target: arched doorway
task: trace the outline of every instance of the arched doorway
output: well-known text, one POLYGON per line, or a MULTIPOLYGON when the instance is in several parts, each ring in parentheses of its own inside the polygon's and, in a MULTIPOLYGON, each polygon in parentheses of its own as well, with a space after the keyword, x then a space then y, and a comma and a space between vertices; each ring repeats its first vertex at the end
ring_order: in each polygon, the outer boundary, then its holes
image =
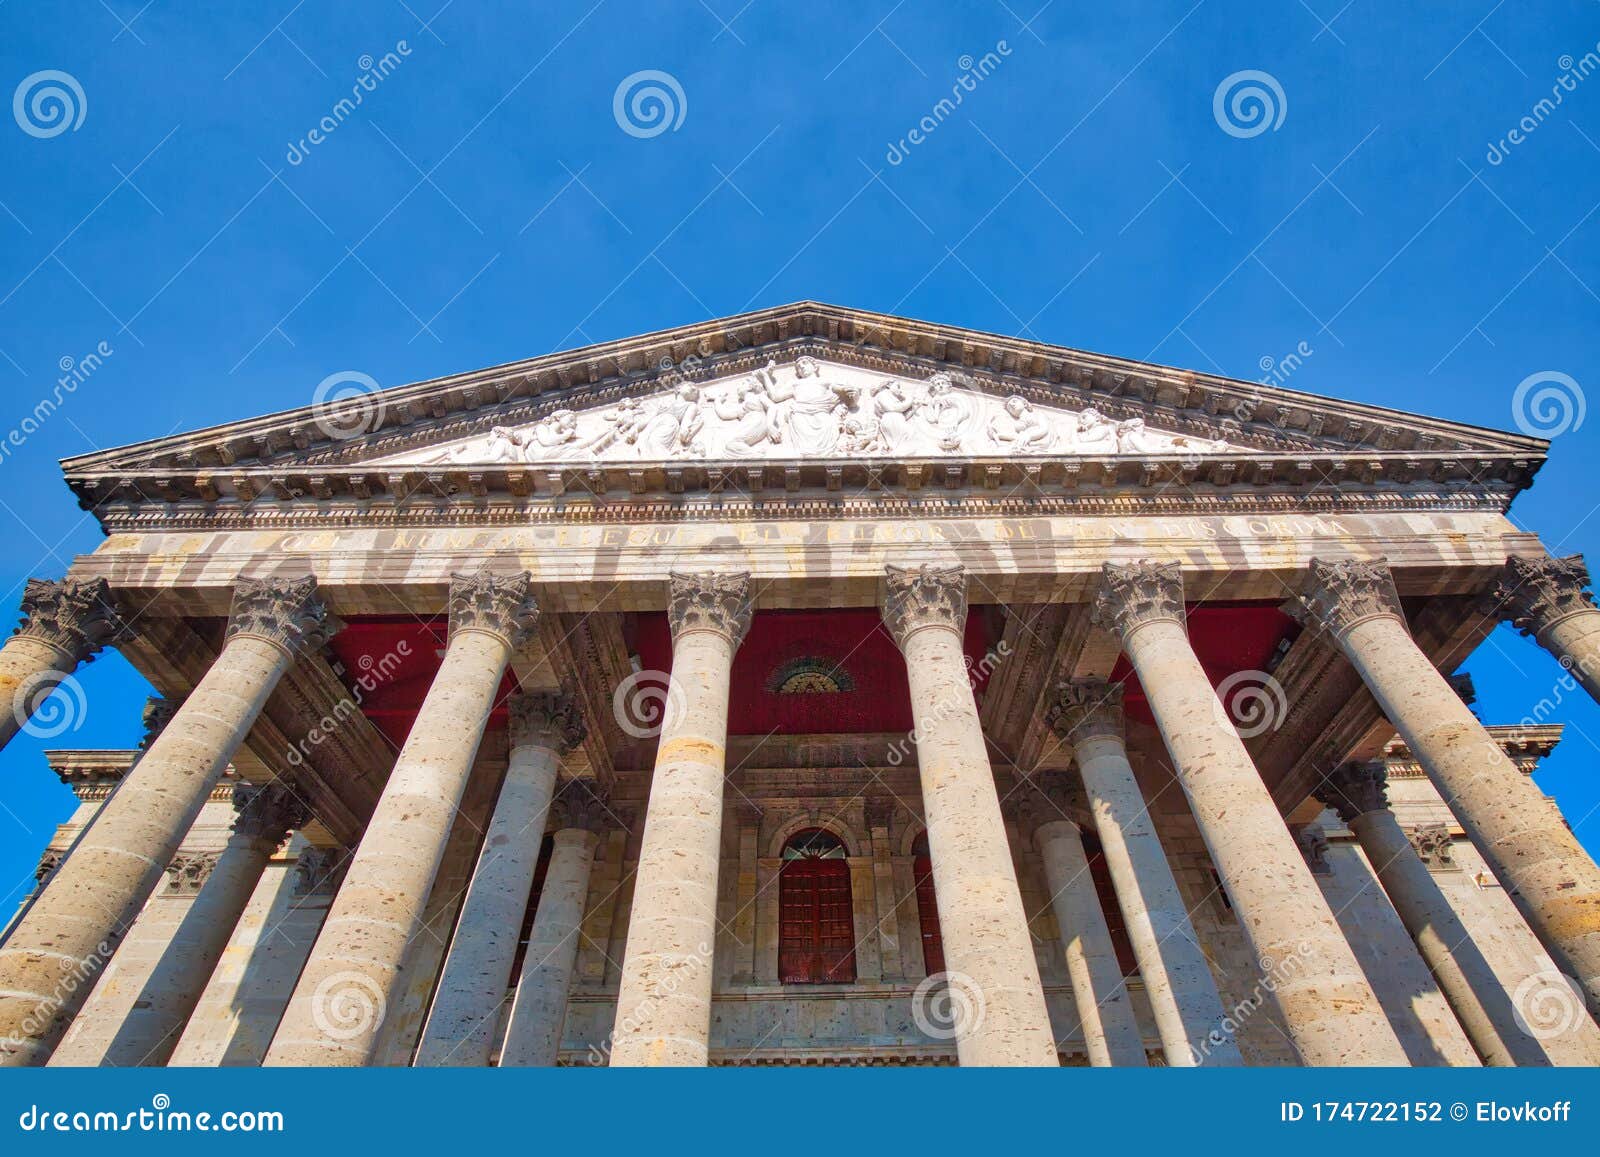
POLYGON ((796 832, 783 847, 780 875, 779 979, 783 984, 827 984, 850 983, 856 979, 854 923, 850 874, 846 848, 838 837, 819 827, 796 832))

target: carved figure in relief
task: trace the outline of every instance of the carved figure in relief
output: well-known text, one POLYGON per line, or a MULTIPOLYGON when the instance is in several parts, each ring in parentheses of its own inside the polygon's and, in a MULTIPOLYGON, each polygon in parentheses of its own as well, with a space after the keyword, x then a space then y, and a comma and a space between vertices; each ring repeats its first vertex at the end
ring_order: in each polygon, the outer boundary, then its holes
POLYGON ((926 395, 918 407, 917 415, 928 429, 941 450, 954 452, 960 450, 973 413, 967 401, 954 391, 953 384, 948 375, 936 372, 926 383, 926 395))
POLYGON ((835 450, 840 439, 845 415, 855 410, 859 401, 859 392, 856 388, 823 378, 816 359, 803 355, 795 364, 795 377, 792 383, 783 383, 776 377, 776 362, 769 362, 757 375, 769 398, 777 404, 777 420, 780 426, 786 426, 796 452, 802 454, 829 455, 835 450))
POLYGON ((1078 415, 1077 427, 1071 436, 1072 448, 1080 452, 1099 453, 1114 453, 1117 449, 1117 426, 1091 406, 1078 415))
POLYGON ((661 402, 645 421, 639 439, 644 457, 670 457, 700 454, 702 450, 698 440, 704 421, 704 408, 699 387, 688 382, 679 386, 670 397, 661 402))
POLYGON ((744 457, 755 454, 761 445, 782 443, 782 432, 766 390, 763 385, 738 382, 710 398, 712 410, 718 420, 735 425, 724 441, 724 451, 731 456, 744 457))
POLYGON ((1000 410, 992 416, 988 425, 988 435, 1001 449, 1022 452, 1041 452, 1049 449, 1054 437, 1054 431, 1027 399, 1018 394, 1006 398, 1000 410))
POLYGON ((873 392, 871 400, 875 417, 876 443, 883 452, 893 453, 905 447, 911 438, 911 418, 921 399, 917 391, 895 378, 879 385, 873 392))
POLYGON ((578 433, 577 416, 572 410, 558 410, 533 426, 530 436, 523 439, 521 444, 525 454, 530 454, 534 447, 530 442, 536 444, 539 449, 549 450, 575 442, 578 433))

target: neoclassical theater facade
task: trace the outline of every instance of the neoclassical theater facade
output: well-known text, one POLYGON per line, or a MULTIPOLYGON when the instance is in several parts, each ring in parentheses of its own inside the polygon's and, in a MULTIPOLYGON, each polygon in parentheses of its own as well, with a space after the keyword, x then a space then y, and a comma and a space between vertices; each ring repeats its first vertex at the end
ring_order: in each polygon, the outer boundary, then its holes
POLYGON ((1544 441, 1310 394, 849 309, 801 303, 377 392, 337 382, 309 407, 67 460, 65 480, 107 536, 63 576, 29 583, 17 632, 0 649, 0 743, 60 705, 81 662, 114 647, 156 688, 137 751, 50 750, 47 767, 78 796, 0 944, 0 1062, 10 1065, 1539 1065, 1600 1064, 1600 871, 1529 775, 1562 736, 1559 717, 1481 722, 1458 668, 1501 620, 1510 620, 1550 652, 1529 701, 1600 690, 1600 620, 1581 558, 1554 558, 1506 513, 1545 459, 1544 441))

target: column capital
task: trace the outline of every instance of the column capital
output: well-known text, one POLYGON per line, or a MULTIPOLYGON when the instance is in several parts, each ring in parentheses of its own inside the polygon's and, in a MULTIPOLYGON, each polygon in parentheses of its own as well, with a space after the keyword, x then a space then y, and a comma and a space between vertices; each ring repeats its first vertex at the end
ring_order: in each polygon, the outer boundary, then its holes
POLYGON ((511 747, 530 746, 546 746, 566 756, 586 739, 587 729, 574 696, 563 692, 540 691, 519 693, 509 698, 511 747))
POLYGON ((169 877, 169 891, 198 893, 219 861, 216 853, 180 853, 174 856, 165 870, 169 877))
POLYGON ((1314 875, 1332 875, 1332 868, 1327 859, 1329 843, 1326 833, 1319 823, 1313 822, 1301 827, 1294 832, 1296 843, 1307 866, 1314 875))
POLYGON ((886 586, 881 616, 896 644, 903 649, 907 639, 919 629, 934 626, 945 627, 959 634, 964 630, 967 616, 967 582, 965 568, 959 565, 944 567, 925 564, 911 569, 886 565, 886 586))
POLYGON ((1077 680, 1059 685, 1055 703, 1049 709, 1047 721, 1057 736, 1069 743, 1099 737, 1107 737, 1122 740, 1125 734, 1122 704, 1124 685, 1103 680, 1077 680))
POLYGON ((234 788, 233 805, 237 814, 231 828, 237 835, 275 847, 293 830, 304 826, 311 818, 310 809, 298 794, 287 784, 280 781, 264 785, 240 784, 234 788))
POLYGON ((531 574, 526 571, 509 574, 497 573, 486 567, 472 573, 452 573, 448 598, 449 633, 452 640, 460 631, 475 630, 500 636, 513 651, 524 646, 531 636, 540 611, 537 602, 530 592, 531 574))
POLYGON ((1453 838, 1448 825, 1441 822, 1417 825, 1406 830, 1405 834, 1424 865, 1434 871, 1455 869, 1457 865, 1453 858, 1453 838))
POLYGON ((1313 792, 1314 797, 1335 811, 1346 826, 1360 815, 1386 810, 1389 806, 1386 793, 1387 773, 1385 764, 1381 760, 1348 762, 1333 770, 1313 792))
POLYGON ((1491 596, 1499 617, 1509 621, 1524 635, 1535 635, 1563 619, 1597 609, 1588 588, 1592 585, 1583 555, 1576 554, 1563 558, 1531 558, 1513 557, 1508 560, 1491 596))
POLYGON ((1386 558, 1381 557, 1371 560, 1311 560, 1308 574, 1301 596, 1290 599, 1286 609, 1305 627, 1328 630, 1337 639, 1342 639, 1355 627, 1374 618, 1391 617, 1405 625, 1405 618, 1386 558))
POLYGON ((234 588, 230 619, 226 634, 227 640, 243 634, 262 639, 279 647, 293 656, 322 647, 344 625, 329 613, 317 590, 318 584, 314 575, 293 577, 241 578, 234 588))
POLYGON ((33 579, 27 581, 20 605, 22 617, 14 634, 37 639, 71 656, 76 664, 89 659, 105 645, 113 644, 126 637, 128 630, 104 579, 81 579, 66 578, 58 581, 33 579))
POLYGON ((158 696, 152 696, 147 699, 141 714, 141 721, 144 728, 144 734, 138 749, 142 751, 148 750, 173 719, 184 701, 183 697, 173 698, 158 696))
POLYGON ((1106 563, 1102 567, 1102 580, 1093 605, 1092 617, 1096 624, 1124 638, 1137 628, 1151 622, 1170 621, 1182 626, 1185 622, 1183 581, 1180 563, 1161 563, 1145 560, 1122 565, 1106 563))
POLYGON ((674 642, 683 634, 695 631, 709 631, 723 635, 736 648, 742 643, 751 623, 753 608, 748 572, 726 573, 709 572, 689 573, 669 572, 668 617, 674 642))
POLYGON ((611 827, 622 826, 611 815, 608 793, 586 780, 572 780, 564 785, 551 804, 548 828, 552 833, 577 828, 598 835, 611 827))

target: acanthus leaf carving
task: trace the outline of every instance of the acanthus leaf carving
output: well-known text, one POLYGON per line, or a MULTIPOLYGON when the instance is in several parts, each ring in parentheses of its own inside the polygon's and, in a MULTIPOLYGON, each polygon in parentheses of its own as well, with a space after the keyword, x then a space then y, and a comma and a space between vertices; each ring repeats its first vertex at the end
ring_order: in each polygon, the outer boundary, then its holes
POLYGON ((1382 761, 1359 761, 1341 765, 1328 775, 1312 793, 1318 800, 1337 813, 1342 823, 1348 825, 1360 815, 1381 811, 1388 807, 1386 768, 1382 761))
POLYGON ((41 640, 70 656, 74 663, 85 662, 105 646, 114 644, 126 636, 127 627, 104 579, 83 580, 69 578, 57 581, 32 579, 27 581, 21 603, 22 617, 15 634, 41 640))
POLYGON ((1510 621, 1523 635, 1535 635, 1566 618, 1597 609, 1589 590, 1591 579, 1582 554, 1561 558, 1547 557, 1534 559, 1515 557, 1509 558, 1492 596, 1498 614, 1510 621))
POLYGON ((1124 720, 1122 708, 1124 685, 1103 680, 1078 680, 1060 685, 1056 701, 1048 711, 1047 722, 1057 736, 1069 743, 1097 737, 1124 738, 1124 720))
POLYGON ((316 577, 309 575, 297 577, 241 578, 235 587, 227 633, 228 640, 243 635, 264 639, 293 654, 319 649, 344 625, 330 613, 318 593, 316 577))
POLYGON ((690 631, 713 631, 729 638, 735 648, 741 643, 749 628, 753 612, 749 573, 683 573, 673 572, 669 574, 668 615, 673 640, 690 631))
POLYGON ((1300 597, 1289 601, 1287 609, 1302 625, 1315 629, 1326 629, 1340 640, 1357 626, 1374 618, 1392 617, 1405 624, 1405 617, 1387 560, 1382 557, 1370 560, 1311 560, 1308 577, 1300 597))
POLYGON ((452 573, 448 601, 449 632, 452 639, 461 631, 476 630, 499 635, 513 649, 521 648, 531 638, 539 612, 538 604, 531 592, 531 574, 526 571, 509 574, 497 573, 486 567, 474 573, 452 573))
POLYGON ((509 699, 510 726, 512 746, 546 746, 564 755, 579 747, 588 733, 577 700, 571 695, 559 692, 522 692, 509 699))
POLYGON ((1096 624, 1124 638, 1136 628, 1151 622, 1168 621, 1183 625, 1185 621, 1183 582, 1180 564, 1139 561, 1126 564, 1103 563, 1102 582, 1095 599, 1092 615, 1096 624))
POLYGON ((907 640, 916 630, 933 626, 942 627, 959 633, 964 629, 967 615, 967 582, 965 569, 959 565, 942 567, 931 563, 912 568, 886 566, 886 585, 882 613, 883 621, 898 646, 903 650, 907 640))

